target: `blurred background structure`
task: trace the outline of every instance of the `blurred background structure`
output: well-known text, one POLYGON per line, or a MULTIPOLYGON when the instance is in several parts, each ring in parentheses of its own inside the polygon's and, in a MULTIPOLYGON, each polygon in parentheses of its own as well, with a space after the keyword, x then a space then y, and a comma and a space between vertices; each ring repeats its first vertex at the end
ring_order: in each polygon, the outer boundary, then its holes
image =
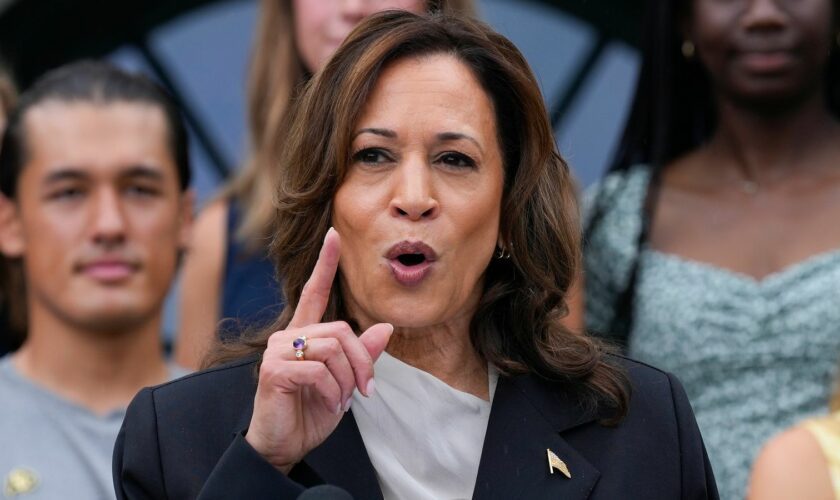
MULTIPOLYGON (((257 14, 257 1, 249 0, 0 0, 0 53, 23 89, 46 70, 78 58, 103 57, 129 69, 146 72, 168 87, 182 107, 191 130, 194 187, 200 204, 208 199, 241 162, 246 147, 245 114, 245 89, 246 73, 257 14)), ((590 184, 603 173, 618 141, 635 84, 639 60, 637 51, 641 14, 640 3, 619 0, 478 0, 481 17, 517 44, 531 64, 540 81, 561 152, 568 158, 582 186, 590 184)), ((175 301, 169 299, 165 334, 169 339, 175 327, 175 301)))

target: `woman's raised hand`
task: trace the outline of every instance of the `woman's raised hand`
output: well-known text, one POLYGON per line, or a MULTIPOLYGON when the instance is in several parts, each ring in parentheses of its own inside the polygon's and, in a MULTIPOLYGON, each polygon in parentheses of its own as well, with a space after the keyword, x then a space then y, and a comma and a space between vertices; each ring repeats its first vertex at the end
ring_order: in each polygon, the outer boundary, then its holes
POLYGON ((358 337, 344 321, 321 323, 322 318, 327 306, 340 255, 340 236, 332 227, 327 233, 317 263, 303 290, 292 320, 286 329, 275 333, 270 337, 261 365, 253 412, 246 439, 251 446, 274 466, 286 473, 310 451, 324 441, 335 428, 348 408, 355 388, 368 398, 373 392, 373 363, 386 347, 394 326, 386 323, 375 324, 358 337), (303 359, 296 359, 295 339, 306 337, 303 359))

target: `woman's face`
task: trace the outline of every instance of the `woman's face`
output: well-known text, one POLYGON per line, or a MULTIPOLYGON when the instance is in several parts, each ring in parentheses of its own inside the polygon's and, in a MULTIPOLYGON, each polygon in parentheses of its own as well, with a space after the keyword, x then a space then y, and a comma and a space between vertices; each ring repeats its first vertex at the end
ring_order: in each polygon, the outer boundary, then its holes
POLYGON ((796 98, 819 87, 834 35, 832 0, 694 0, 688 28, 688 36, 695 44, 699 55, 718 91, 738 100, 759 101, 796 98))
POLYGON ((295 33, 295 42, 302 60, 308 70, 313 73, 319 70, 332 55, 354 27, 365 17, 380 11, 391 9, 407 10, 419 14, 425 10, 425 0, 294 0, 292 9, 295 33))
POLYGON ((364 327, 376 322, 390 322, 397 327, 420 328, 451 324, 471 317, 481 295, 483 274, 494 253, 498 237, 504 175, 493 104, 469 68, 451 55, 434 55, 395 61, 383 71, 354 129, 351 150, 351 165, 334 199, 333 223, 343 239, 341 258, 342 292, 352 316, 364 327))

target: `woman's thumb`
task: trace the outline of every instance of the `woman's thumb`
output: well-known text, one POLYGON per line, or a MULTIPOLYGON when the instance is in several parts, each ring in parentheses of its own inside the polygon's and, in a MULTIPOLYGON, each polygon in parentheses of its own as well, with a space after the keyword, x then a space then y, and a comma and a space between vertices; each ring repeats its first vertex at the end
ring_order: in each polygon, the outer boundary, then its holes
POLYGON ((367 350, 374 363, 385 349, 394 330, 393 324, 385 323, 378 323, 367 329, 359 338, 367 350))

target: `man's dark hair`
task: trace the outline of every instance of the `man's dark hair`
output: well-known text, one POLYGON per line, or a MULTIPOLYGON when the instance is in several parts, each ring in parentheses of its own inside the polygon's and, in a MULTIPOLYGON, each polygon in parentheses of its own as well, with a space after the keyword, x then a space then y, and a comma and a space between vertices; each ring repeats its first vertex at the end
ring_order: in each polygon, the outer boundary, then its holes
POLYGON ((21 95, 15 108, 8 118, 7 125, 0 148, 0 191, 12 200, 15 196, 18 178, 27 159, 26 131, 23 122, 28 111, 45 102, 108 104, 121 102, 149 104, 162 110, 166 119, 169 145, 176 165, 181 189, 185 191, 190 181, 190 176, 187 133, 178 108, 166 92, 157 84, 145 76, 126 72, 108 63, 95 61, 80 61, 51 70, 38 79, 28 90, 21 95))

